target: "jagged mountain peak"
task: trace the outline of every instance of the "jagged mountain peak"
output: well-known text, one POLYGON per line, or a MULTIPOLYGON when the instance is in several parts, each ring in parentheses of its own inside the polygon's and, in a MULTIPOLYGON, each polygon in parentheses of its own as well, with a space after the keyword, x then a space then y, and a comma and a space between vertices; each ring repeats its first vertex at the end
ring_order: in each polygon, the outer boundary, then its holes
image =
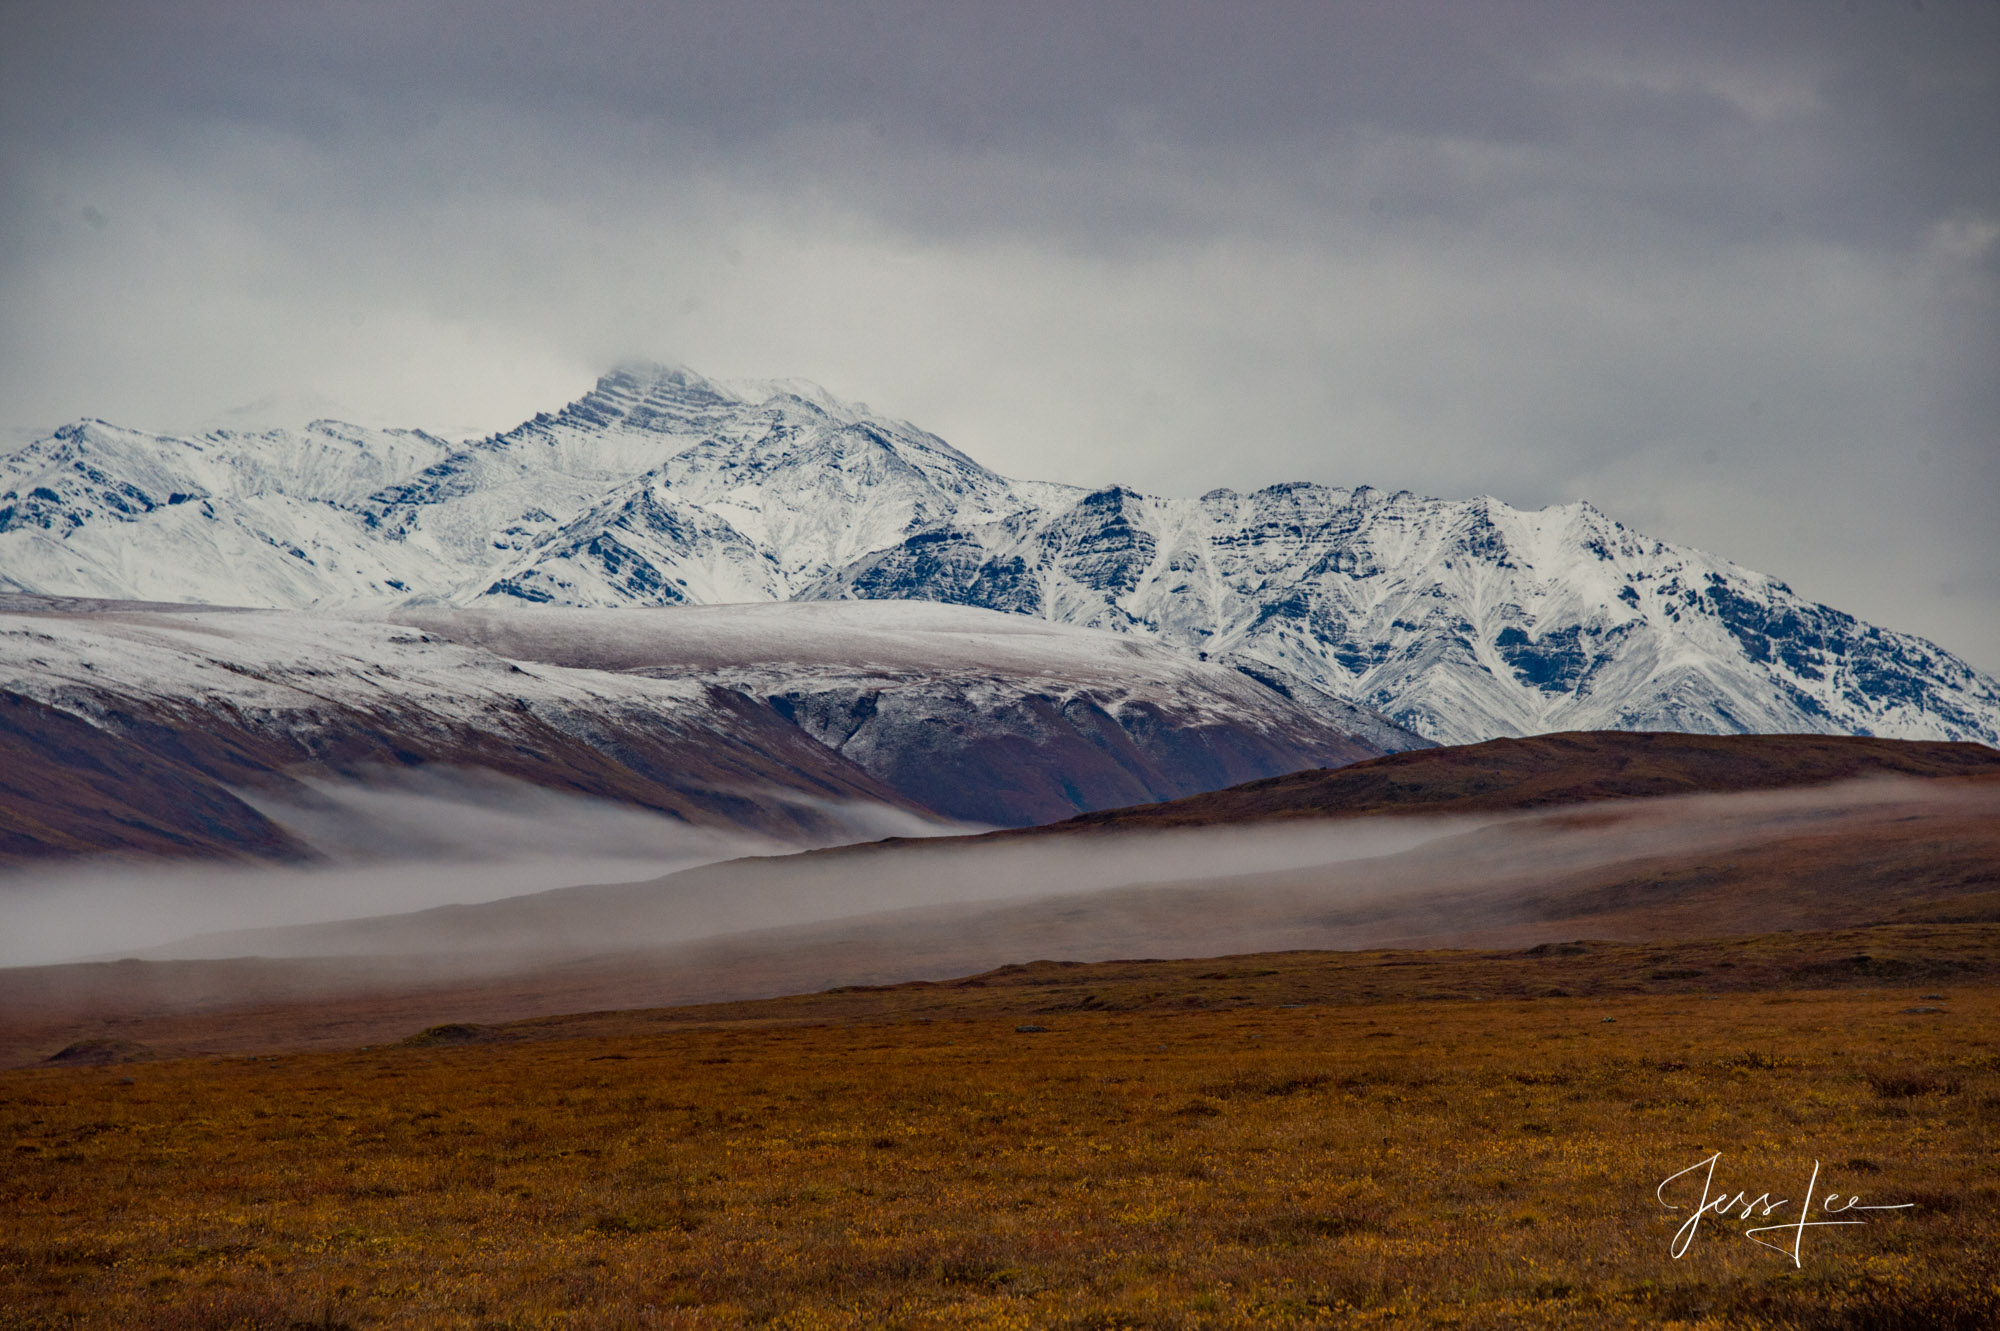
POLYGON ((552 416, 545 414, 496 438, 508 439, 536 424, 557 424, 596 430, 634 430, 676 434, 743 405, 742 400, 725 388, 684 367, 650 362, 627 362, 602 375, 585 394, 552 416))
POLYGON ((768 405, 781 402, 794 405, 849 423, 876 418, 868 404, 841 398, 816 383, 805 379, 790 378, 786 379, 752 379, 727 381, 727 388, 747 402, 768 405))
POLYGON ((963 604, 1144 637, 1218 659, 1264 664, 1446 741, 1572 728, 1829 731, 2000 742, 2000 685, 1937 647, 1804 600, 1779 581, 1629 529, 1582 499, 1526 510, 1489 496, 1446 501, 1399 490, 1293 481, 1184 499, 1148 495, 1121 483, 1087 489, 1001 477, 934 435, 798 380, 720 381, 669 363, 620 364, 571 404, 471 444, 321 421, 305 429, 171 438, 85 419, 0 460, 0 584, 53 594, 288 607, 373 601, 621 606, 805 599, 920 600, 963 604))
POLYGON ((597 384, 601 389, 619 385, 639 385, 646 389, 687 390, 715 392, 718 388, 717 383, 682 363, 633 358, 621 361, 599 378, 597 384))

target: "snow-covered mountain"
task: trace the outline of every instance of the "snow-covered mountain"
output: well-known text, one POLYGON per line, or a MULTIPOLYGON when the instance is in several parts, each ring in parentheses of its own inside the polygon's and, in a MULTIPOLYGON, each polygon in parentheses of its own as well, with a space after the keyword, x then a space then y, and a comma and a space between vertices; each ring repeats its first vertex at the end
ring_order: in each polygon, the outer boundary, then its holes
POLYGON ((1353 700, 1446 743, 1570 728, 1840 732, 2000 743, 2000 684, 1929 642, 1862 623, 1723 559, 1640 536, 1583 503, 1525 512, 1487 498, 1458 501, 1300 483, 1180 500, 1003 478, 925 432, 798 383, 720 384, 682 370, 635 365, 607 375, 579 402, 492 437, 458 446, 419 431, 364 430, 321 420, 304 430, 162 438, 86 420, 0 460, 0 586, 42 593, 299 607, 376 604, 632 606, 787 600, 885 599, 951 602, 1156 639, 1353 700))
POLYGON ((1928 641, 1875 627, 1796 595, 1784 583, 1705 554, 1638 535, 1583 502, 1525 512, 1490 499, 1446 501, 1369 490, 1286 484, 1245 496, 1222 490, 1195 500, 1156 499, 1117 488, 1085 496, 1067 510, 917 534, 812 588, 810 595, 934 597, 1154 636, 1183 645, 1272 663, 1445 743, 1563 730, 1610 729, 1710 732, 1819 732, 2000 742, 2000 685, 1928 641))
POLYGON ((402 608, 372 614, 233 610, 0 595, 0 860, 108 850, 273 856, 301 853, 243 794, 310 800, 301 777, 378 783, 406 769, 443 766, 651 809, 688 824, 806 845, 850 839, 855 806, 1012 827, 1426 745, 1426 741, 1291 679, 1268 682, 1154 643, 964 607, 912 603, 774 604, 642 610, 402 608))

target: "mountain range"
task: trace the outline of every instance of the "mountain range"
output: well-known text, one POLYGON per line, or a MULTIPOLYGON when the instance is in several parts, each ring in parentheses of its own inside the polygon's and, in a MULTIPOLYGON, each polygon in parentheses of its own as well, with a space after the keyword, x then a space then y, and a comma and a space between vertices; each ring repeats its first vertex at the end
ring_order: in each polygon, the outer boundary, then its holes
POLYGON ((21 593, 334 611, 495 606, 644 607, 845 600, 937 601, 1129 635, 1230 665, 1282 693, 1300 683, 1445 744, 1575 729, 1835 733, 2000 743, 2000 684, 1934 644, 1807 600, 1779 581, 1702 552, 1639 535, 1584 502, 1526 511, 1489 498, 1458 500, 1302 483, 1182 499, 1003 478, 927 432, 799 382, 720 383, 681 369, 647 365, 617 369, 576 402, 490 437, 459 443, 426 433, 316 421, 303 428, 173 437, 81 420, 0 460, 0 587, 21 593))

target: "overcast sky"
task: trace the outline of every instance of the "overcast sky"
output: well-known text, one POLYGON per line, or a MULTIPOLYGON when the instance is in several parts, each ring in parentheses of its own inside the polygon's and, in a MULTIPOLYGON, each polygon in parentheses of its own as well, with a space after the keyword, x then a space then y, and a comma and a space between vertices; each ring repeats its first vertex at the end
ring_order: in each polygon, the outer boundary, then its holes
POLYGON ((1931 637, 1991 672, 2000 659, 2000 2, 1665 3, 925 4, 208 4, 0 3, 0 425, 45 429, 80 416, 172 429, 267 395, 323 394, 366 418, 463 432, 499 428, 570 399, 621 358, 672 359, 714 376, 803 377, 933 430, 1003 473, 1177 494, 1303 478, 1539 505, 1583 497, 1644 532, 1722 553, 1864 618, 1931 637))

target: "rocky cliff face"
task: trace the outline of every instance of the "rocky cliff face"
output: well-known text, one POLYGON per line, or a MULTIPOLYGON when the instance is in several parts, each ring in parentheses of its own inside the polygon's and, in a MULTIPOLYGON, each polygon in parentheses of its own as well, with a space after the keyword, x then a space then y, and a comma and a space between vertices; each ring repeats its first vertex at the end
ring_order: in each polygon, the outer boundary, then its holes
POLYGON ((1728 561, 1634 533, 1584 503, 1525 512, 1490 499, 1450 500, 1304 484, 1169 500, 1117 487, 1095 492, 1000 477, 923 431, 797 383, 722 385, 684 371, 642 366, 617 370, 571 406, 473 444, 317 421, 305 430, 170 439, 85 421, 0 462, 0 585, 33 592, 291 607, 367 605, 661 606, 792 600, 916 600, 952 603, 1135 636, 1238 664, 1380 711, 1398 723, 1448 743, 1577 728, 1848 733, 2000 743, 2000 684, 1924 640, 1867 625, 1728 561))

